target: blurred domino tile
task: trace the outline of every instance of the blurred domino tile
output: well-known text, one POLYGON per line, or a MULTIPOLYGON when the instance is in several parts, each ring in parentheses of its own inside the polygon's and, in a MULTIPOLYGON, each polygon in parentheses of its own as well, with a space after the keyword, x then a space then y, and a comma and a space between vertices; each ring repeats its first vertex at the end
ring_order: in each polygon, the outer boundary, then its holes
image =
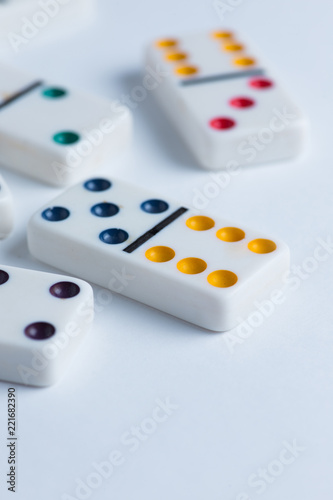
POLYGON ((208 169, 219 169, 291 158, 299 154, 303 147, 306 136, 307 122, 302 112, 287 95, 262 59, 253 54, 249 46, 231 31, 217 31, 212 33, 204 33, 157 40, 149 46, 146 55, 146 65, 152 68, 158 68, 162 80, 154 90, 153 94, 162 108, 201 166, 208 169))
POLYGON ((81 179, 91 170, 95 169, 104 159, 109 158, 127 147, 131 136, 132 118, 128 109, 115 101, 111 101, 77 91, 73 91, 64 86, 50 84, 2 64, 0 68, 1 77, 0 84, 0 161, 5 167, 54 185, 65 186, 81 179))

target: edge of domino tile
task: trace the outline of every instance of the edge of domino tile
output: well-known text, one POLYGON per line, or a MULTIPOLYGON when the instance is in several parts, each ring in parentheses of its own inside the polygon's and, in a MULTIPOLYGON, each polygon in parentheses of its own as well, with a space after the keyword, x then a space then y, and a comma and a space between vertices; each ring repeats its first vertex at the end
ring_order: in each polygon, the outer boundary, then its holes
MULTIPOLYGON (((274 267, 271 260, 264 263, 256 270, 255 291, 251 289, 252 276, 245 277, 245 281, 239 283, 237 290, 227 288, 223 299, 218 298, 215 287, 203 290, 200 283, 179 282, 176 293, 182 297, 187 297, 189 287, 195 291, 196 300, 200 297, 206 301, 207 310, 212 308, 215 310, 214 317, 206 319, 199 314, 200 319, 194 320, 189 319, 191 315, 172 311, 173 306, 167 305, 164 295, 153 299, 140 292, 140 297, 132 286, 123 295, 149 306, 208 331, 225 332, 235 327, 254 311, 256 301, 264 300, 275 290, 283 291, 283 275, 288 272, 290 265, 290 251, 288 245, 281 239, 273 234, 269 234, 253 229, 249 226, 243 228, 241 224, 236 223, 234 227, 240 227, 248 233, 254 233, 250 238, 270 238, 278 245, 278 251, 274 258, 274 267), (231 303, 225 310, 226 302, 237 294, 237 303, 231 303), (270 269, 268 280, 267 269, 270 269)), ((27 234, 29 251, 36 259, 55 267, 78 276, 90 282, 94 282, 103 287, 115 291, 106 284, 99 281, 94 281, 92 271, 88 269, 87 274, 80 275, 79 267, 75 264, 67 268, 63 266, 64 255, 57 254, 57 260, 45 258, 52 250, 48 242, 60 237, 60 241, 66 241, 66 236, 49 233, 50 240, 46 234, 40 234, 40 215, 42 211, 51 206, 57 206, 60 199, 83 184, 79 183, 68 189, 35 212, 29 220, 27 234)), ((146 286, 149 291, 156 280, 156 276, 149 277, 146 266, 135 261, 138 277, 142 291, 146 286)), ((193 210, 189 208, 188 216, 199 215, 204 215, 219 219, 228 226, 233 224, 232 220, 211 212, 193 210)), ((121 185, 125 198, 127 189, 138 189, 138 186, 113 176, 103 176, 102 178, 121 185)), ((142 188, 142 200, 159 198, 159 193, 142 188)), ((116 270, 126 264, 120 251, 119 256, 115 254, 113 263, 116 270)), ((181 206, 179 202, 161 195, 161 199, 173 206, 181 206)), ((79 241, 73 241, 71 252, 79 251, 79 241)), ((168 281, 167 275, 168 269, 164 269, 158 273, 159 277, 163 277, 168 281)), ((129 266, 128 271, 130 275, 134 270, 129 266)), ((101 277, 101 269, 97 269, 97 274, 101 277)), ((58 206, 67 206, 60 202, 58 206)), ((82 260, 88 259, 87 254, 82 260)))
POLYGON ((13 198, 10 190, 7 184, 0 173, 0 240, 8 237, 12 230, 14 225, 14 215, 13 198))
MULTIPOLYGON (((259 65, 264 67, 272 76, 276 77, 277 82, 281 85, 284 90, 285 86, 285 79, 288 79, 288 76, 276 66, 269 58, 269 56, 263 48, 259 46, 259 43, 254 40, 254 38, 249 36, 245 31, 243 33, 240 29, 236 29, 226 26, 219 27, 215 26, 208 30, 198 31, 187 30, 183 33, 171 31, 149 40, 145 45, 145 55, 151 50, 156 50, 154 43, 161 39, 168 38, 179 40, 183 38, 192 37, 205 34, 210 35, 216 31, 224 31, 233 33, 237 39, 236 41, 244 45, 248 55, 263 63, 259 65)), ((292 95, 293 99, 294 95, 292 95)))
MULTIPOLYGON (((13 332, 12 342, 6 342, 5 335, 1 335, 4 330, 4 324, 2 325, 0 336, 0 380, 16 383, 32 387, 48 387, 60 381, 66 374, 82 342, 91 329, 94 318, 94 297, 93 290, 90 284, 84 280, 64 274, 34 270, 0 264, 0 270, 10 273, 19 275, 18 281, 31 277, 33 292, 29 291, 28 303, 36 304, 36 312, 42 311, 41 317, 35 316, 34 309, 29 307, 29 311, 24 311, 24 303, 21 304, 21 316, 27 312, 28 326, 32 317, 37 321, 48 321, 49 317, 55 314, 50 306, 52 300, 56 300, 54 310, 62 313, 53 318, 59 328, 54 335, 49 338, 41 340, 30 339, 22 333, 22 339, 16 338, 17 331, 13 332), (42 293, 49 291, 51 285, 64 281, 68 281, 79 286, 81 295, 66 299, 51 297, 50 304, 44 309, 40 305, 44 303, 42 293), (65 302, 75 300, 75 304, 65 302), (48 306, 51 312, 48 314, 48 306), (31 296, 34 291, 36 295, 31 296)), ((7 303, 6 310, 9 314, 15 314, 15 307, 10 308, 7 303)), ((0 311, 3 304, 1 300, 0 311)))

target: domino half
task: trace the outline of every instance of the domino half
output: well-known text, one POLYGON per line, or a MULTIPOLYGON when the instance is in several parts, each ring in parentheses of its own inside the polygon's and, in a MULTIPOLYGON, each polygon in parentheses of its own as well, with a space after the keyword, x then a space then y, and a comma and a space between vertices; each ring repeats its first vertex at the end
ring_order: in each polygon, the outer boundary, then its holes
POLYGON ((233 328, 255 308, 254 302, 282 285, 282 277, 289 267, 289 250, 283 242, 271 239, 253 230, 229 222, 222 218, 200 214, 167 199, 161 199, 155 194, 115 179, 97 178, 76 185, 39 210, 30 220, 28 226, 28 243, 30 251, 35 257, 46 263, 187 321, 211 330, 221 331, 233 328))
POLYGON ((115 101, 110 101, 69 89, 65 87, 47 83, 1 64, 0 69, 0 161, 5 167, 54 185, 63 186, 76 182, 85 176, 105 159, 125 148, 130 140, 132 119, 129 110, 115 101))
POLYGON ((0 174, 0 239, 4 239, 9 235, 12 230, 13 226, 13 203, 11 194, 7 185, 0 174))
POLYGON ((149 46, 146 56, 146 65, 156 70, 160 75, 160 82, 152 92, 174 126, 202 167, 215 170, 233 168, 237 166, 287 159, 296 156, 302 149, 306 135, 307 123, 301 111, 282 88, 265 63, 254 54, 249 46, 233 33, 228 31, 218 31, 211 33, 205 33, 174 38, 160 39, 149 46))
POLYGON ((0 309, 1 317, 0 340, 0 379, 16 383, 22 383, 35 386, 44 386, 52 384, 62 377, 73 357, 82 339, 88 330, 93 319, 93 293, 90 285, 80 280, 58 275, 0 265, 0 309))

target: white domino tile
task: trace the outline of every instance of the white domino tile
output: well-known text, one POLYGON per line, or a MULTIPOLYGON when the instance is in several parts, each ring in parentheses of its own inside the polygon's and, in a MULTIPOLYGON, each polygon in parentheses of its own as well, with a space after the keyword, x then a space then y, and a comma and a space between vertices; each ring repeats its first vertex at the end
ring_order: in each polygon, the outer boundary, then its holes
POLYGON ((36 258, 50 265, 97 284, 204 328, 219 331, 231 329, 255 308, 255 301, 265 297, 283 285, 283 276, 289 269, 289 250, 284 242, 227 220, 223 217, 194 212, 176 202, 116 179, 90 179, 71 188, 42 208, 32 217, 28 225, 28 243, 30 251, 36 258))

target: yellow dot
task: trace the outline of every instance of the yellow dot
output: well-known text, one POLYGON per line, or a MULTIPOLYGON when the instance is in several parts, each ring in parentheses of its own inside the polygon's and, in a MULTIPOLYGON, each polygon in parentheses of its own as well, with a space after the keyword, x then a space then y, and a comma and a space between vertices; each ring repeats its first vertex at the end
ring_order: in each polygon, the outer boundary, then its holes
POLYGON ((180 76, 189 76, 197 73, 198 72, 198 68, 194 66, 180 66, 175 69, 176 74, 177 74, 180 76))
POLYGON ((171 260, 175 257, 175 252, 172 248, 163 246, 156 246, 148 249, 145 254, 146 258, 154 262, 167 262, 171 260))
POLYGON ((245 238, 245 232, 241 229, 234 227, 225 227, 220 229, 219 229, 216 234, 217 238, 218 238, 223 241, 228 242, 237 242, 245 238))
POLYGON ((194 216, 187 219, 186 224, 190 229, 198 231, 203 231, 211 229, 215 224, 214 220, 208 217, 204 216, 194 216))
POLYGON ((157 48, 162 48, 160 49, 174 47, 178 44, 176 43, 178 43, 176 39, 160 39, 162 40, 158 40, 155 44, 157 48))
POLYGON ((234 60, 234 64, 238 66, 251 66, 255 64, 256 64, 256 62, 254 58, 248 57, 242 57, 234 60))
POLYGON ((183 60, 187 58, 187 54, 182 52, 170 52, 166 54, 165 57, 166 60, 171 62, 183 60))
POLYGON ((230 271, 226 270, 220 270, 212 272, 208 275, 207 279, 209 283, 213 286, 221 288, 225 288, 230 287, 236 284, 238 280, 237 275, 234 273, 230 271))
POLYGON ((248 243, 248 247, 252 252, 260 254, 265 254, 270 253, 276 250, 277 246, 276 245, 273 241, 266 239, 256 239, 254 240, 253 240, 248 243))
POLYGON ((228 43, 223 45, 223 49, 228 52, 233 52, 242 51, 244 48, 245 47, 241 44, 235 43, 228 43))
POLYGON ((201 259, 197 258, 184 258, 177 263, 177 267, 180 272, 187 274, 198 274, 204 271, 207 267, 207 265, 205 261, 201 259))
POLYGON ((233 33, 229 31, 216 31, 212 33, 213 38, 220 39, 231 39, 233 35, 233 33))

